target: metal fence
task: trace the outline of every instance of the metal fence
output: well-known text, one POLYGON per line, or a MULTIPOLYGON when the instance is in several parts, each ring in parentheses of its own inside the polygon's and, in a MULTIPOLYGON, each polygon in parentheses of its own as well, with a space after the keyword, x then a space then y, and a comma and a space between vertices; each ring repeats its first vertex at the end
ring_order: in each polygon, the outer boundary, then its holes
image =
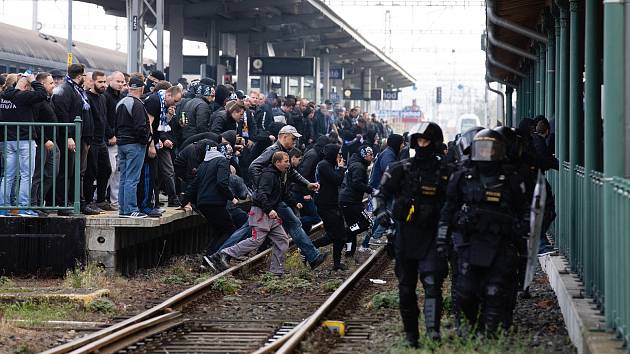
POLYGON ((628 272, 630 268, 630 258, 628 254, 630 247, 630 180, 617 177, 613 177, 605 180, 606 185, 604 191, 607 195, 605 200, 609 203, 610 213, 604 215, 604 222, 611 229, 604 241, 605 277, 606 290, 605 295, 605 313, 608 324, 613 326, 626 343, 630 342, 630 303, 628 299, 630 295, 630 281, 628 281, 628 272))
POLYGON ((587 179, 585 188, 587 200, 583 203, 589 206, 584 212, 583 222, 585 234, 584 237, 584 247, 586 251, 584 262, 583 280, 587 296, 593 297, 601 310, 603 311, 604 297, 604 244, 603 221, 603 173, 596 171, 590 171, 590 178, 587 179))
POLYGON ((0 133, 3 138, 0 150, 1 155, 3 187, 0 191, 3 201, 0 205, 0 210, 9 211, 18 210, 44 210, 71 211, 78 214, 80 210, 80 180, 81 158, 81 117, 76 117, 73 123, 7 122, 0 122, 0 133), (75 135, 76 152, 72 153, 65 147, 68 139, 75 135), (28 188, 28 202, 20 201, 20 188, 28 188), (56 145, 50 150, 46 149, 45 137, 49 137, 56 145), (49 185, 50 194, 48 199, 52 202, 47 204, 44 185, 49 185), (37 196, 33 195, 33 182, 40 183, 37 196), (27 148, 23 147, 25 141, 35 142, 35 146, 29 142, 27 148), (64 142, 61 146, 63 151, 59 151, 58 141, 64 142), (16 132, 15 140, 11 139, 11 132, 16 132), (48 169, 55 172, 46 174, 48 162, 48 169), (69 176, 73 178, 72 190, 69 176), (57 165, 60 160, 64 162, 62 166, 57 165), (69 166, 69 161, 74 161, 73 166, 69 166), (39 165, 39 172, 34 168, 39 165), (59 191, 60 183, 64 186, 59 191), (27 177, 22 176, 26 170, 27 177), (63 199, 59 204, 54 202, 63 199), (59 197, 58 192, 64 195, 59 197), (73 196, 71 201, 68 196, 73 196), (26 183, 27 187, 22 185, 26 183))

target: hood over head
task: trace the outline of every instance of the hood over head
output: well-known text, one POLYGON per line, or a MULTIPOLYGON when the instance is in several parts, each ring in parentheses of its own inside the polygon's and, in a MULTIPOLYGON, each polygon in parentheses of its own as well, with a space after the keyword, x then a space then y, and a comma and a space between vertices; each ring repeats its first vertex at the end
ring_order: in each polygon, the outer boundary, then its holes
POLYGON ((334 165, 336 165, 337 157, 340 151, 340 146, 336 144, 326 144, 323 149, 324 155, 324 159, 330 163, 334 165))
POLYGON ((387 143, 386 143, 388 147, 392 148, 397 155, 400 151, 401 144, 405 141, 402 135, 396 134, 391 134, 387 139, 387 143))
POLYGON ((229 142, 233 148, 236 143, 236 139, 237 135, 236 131, 232 130, 228 130, 220 134, 221 138, 222 137, 229 142))

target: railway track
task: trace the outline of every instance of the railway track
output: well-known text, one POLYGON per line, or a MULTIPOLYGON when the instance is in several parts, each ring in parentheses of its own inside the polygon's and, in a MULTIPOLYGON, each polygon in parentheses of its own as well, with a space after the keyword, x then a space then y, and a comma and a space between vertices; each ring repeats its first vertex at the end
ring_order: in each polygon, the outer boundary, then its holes
MULTIPOLYGON (((193 352, 216 353, 249 353, 257 350, 261 353, 273 352, 301 329, 315 322, 304 319, 318 319, 319 306, 323 303, 338 303, 378 260, 385 259, 380 249, 366 261, 330 296, 329 292, 307 290, 280 295, 273 293, 260 295, 256 284, 260 277, 253 274, 264 265, 271 250, 267 250, 151 308, 144 312, 86 336, 44 352, 46 354, 83 353, 149 353, 153 352, 186 353, 193 352), (213 285, 220 279, 229 275, 244 276, 243 285, 244 293, 234 297, 213 298, 213 285)), ((321 232, 321 227, 313 235, 321 232)))

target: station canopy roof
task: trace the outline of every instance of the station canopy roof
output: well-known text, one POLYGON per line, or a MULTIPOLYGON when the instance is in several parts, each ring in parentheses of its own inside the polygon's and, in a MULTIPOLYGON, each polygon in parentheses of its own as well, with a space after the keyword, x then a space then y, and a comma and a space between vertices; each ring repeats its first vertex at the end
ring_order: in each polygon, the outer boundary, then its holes
MULTIPOLYGON (((315 49, 330 53, 331 65, 343 66, 349 69, 358 68, 372 68, 372 78, 384 77, 384 83, 390 84, 395 88, 408 87, 415 83, 415 78, 361 35, 321 0, 168 0, 164 0, 165 12, 165 30, 169 29, 169 5, 176 3, 183 3, 184 19, 184 38, 197 41, 206 41, 210 18, 217 18, 216 29, 222 33, 250 32, 250 43, 273 43, 276 50, 298 50, 305 42, 307 50, 315 49)), ((125 16, 126 0, 80 0, 104 7, 107 13, 119 16, 125 16)))
MULTIPOLYGON (((494 23, 487 18, 488 46, 486 50, 493 63, 488 60, 487 71, 488 76, 510 83, 516 83, 522 78, 512 71, 506 70, 505 66, 522 72, 528 59, 499 45, 493 44, 490 37, 494 40, 510 45, 517 49, 533 55, 533 46, 537 44, 531 38, 500 25, 494 23)), ((544 11, 551 8, 551 0, 492 0, 486 2, 487 14, 491 13, 500 19, 522 27, 533 32, 538 32, 541 28, 544 11)), ((544 33, 539 34, 546 37, 544 33)))

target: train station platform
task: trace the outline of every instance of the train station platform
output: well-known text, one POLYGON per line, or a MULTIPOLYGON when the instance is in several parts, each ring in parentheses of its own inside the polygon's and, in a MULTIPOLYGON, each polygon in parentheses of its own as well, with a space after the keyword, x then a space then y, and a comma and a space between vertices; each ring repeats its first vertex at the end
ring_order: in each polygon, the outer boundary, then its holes
POLYGON ((130 219, 120 218, 115 211, 93 216, 67 217, 54 216, 37 218, 7 217, 0 219, 0 264, 0 272, 11 274, 20 274, 31 273, 60 275, 77 264, 88 260, 103 266, 106 271, 130 276, 140 269, 154 267, 168 261, 171 256, 196 253, 204 250, 211 235, 203 217, 191 211, 168 208, 161 218, 130 219))

